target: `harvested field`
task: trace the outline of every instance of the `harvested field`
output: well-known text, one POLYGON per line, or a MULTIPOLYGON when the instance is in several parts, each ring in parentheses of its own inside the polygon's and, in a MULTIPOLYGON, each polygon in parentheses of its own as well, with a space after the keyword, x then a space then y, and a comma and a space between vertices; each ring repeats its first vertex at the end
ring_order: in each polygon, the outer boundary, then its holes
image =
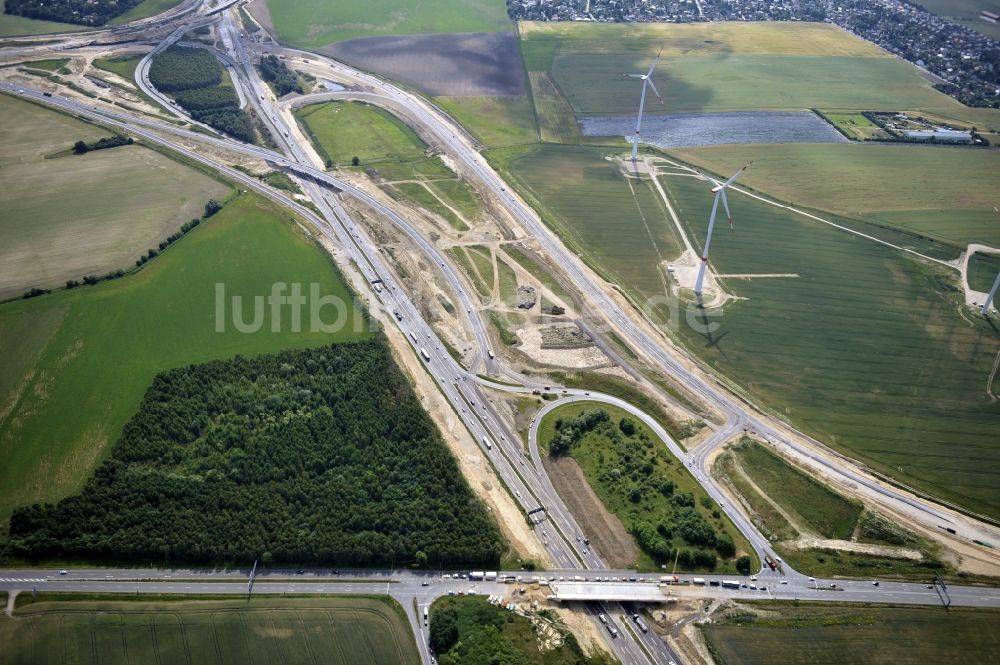
POLYGON ((525 94, 526 87, 516 38, 509 32, 374 37, 354 39, 321 48, 319 51, 350 64, 405 83, 433 96, 512 96, 525 94))
POLYGON ((553 458, 543 453, 543 462, 556 490, 591 541, 592 546, 610 568, 624 569, 634 564, 639 553, 634 541, 618 518, 607 510, 590 485, 576 460, 569 457, 553 458))
POLYGON ((91 141, 111 133, 106 130, 4 95, 0 99, 0 115, 5 121, 0 134, 0 166, 4 174, 0 203, 4 211, 0 225, 0 299, 18 295, 29 287, 57 287, 69 279, 129 267, 139 257, 189 220, 200 215, 208 198, 224 198, 230 187, 150 149, 135 145, 49 159, 56 153, 69 150, 76 140, 91 141))
POLYGON ((4 664, 102 662, 130 665, 200 663, 315 663, 315 654, 323 654, 322 663, 361 665, 402 665, 420 662, 413 636, 395 600, 359 597, 234 600, 81 600, 60 598, 53 603, 44 595, 36 602, 17 608, 16 619, 0 616, 0 641, 4 646, 4 664))

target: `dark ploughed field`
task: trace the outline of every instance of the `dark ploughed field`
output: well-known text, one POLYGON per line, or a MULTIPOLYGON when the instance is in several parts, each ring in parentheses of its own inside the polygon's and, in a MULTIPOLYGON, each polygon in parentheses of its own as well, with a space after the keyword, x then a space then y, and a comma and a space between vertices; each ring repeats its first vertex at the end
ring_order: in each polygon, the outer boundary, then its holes
POLYGON ((321 48, 319 51, 355 66, 411 85, 432 96, 492 96, 521 95, 525 93, 525 81, 516 39, 512 33, 495 32, 491 33, 465 33, 429 35, 371 37, 349 40, 321 48))

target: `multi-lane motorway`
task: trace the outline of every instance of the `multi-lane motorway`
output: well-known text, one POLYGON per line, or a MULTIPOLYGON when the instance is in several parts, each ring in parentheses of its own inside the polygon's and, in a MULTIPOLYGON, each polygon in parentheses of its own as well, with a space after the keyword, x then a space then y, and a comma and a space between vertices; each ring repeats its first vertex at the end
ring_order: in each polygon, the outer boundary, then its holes
MULTIPOLYGON (((534 236, 606 322, 640 352, 724 416, 725 424, 691 457, 651 417, 616 397, 558 388, 565 398, 547 406, 532 424, 529 438, 531 457, 524 455, 519 436, 506 425, 485 389, 528 393, 541 387, 522 377, 523 385, 515 387, 477 377, 479 362, 493 375, 517 376, 490 357, 488 328, 450 261, 419 229, 366 191, 327 174, 311 158, 311 153, 295 141, 286 107, 279 105, 257 74, 231 10, 207 18, 202 10, 173 29, 155 50, 163 49, 193 27, 214 21, 233 51, 219 56, 232 64, 245 99, 255 108, 281 152, 188 130, 160 120, 6 84, 0 88, 130 132, 192 158, 298 212, 345 252, 369 281, 371 302, 389 324, 398 326, 416 354, 427 351, 426 368, 517 502, 527 510, 544 507, 536 516, 545 548, 556 567, 575 574, 614 575, 585 543, 586 536, 562 502, 541 466, 536 433, 543 414, 568 400, 590 399, 620 406, 643 420, 688 467, 763 558, 769 543, 739 510, 731 507, 708 473, 709 452, 744 428, 752 429, 829 469, 830 459, 797 442, 783 427, 772 425, 690 364, 675 359, 663 337, 622 310, 576 256, 572 255, 483 160, 464 131, 429 103, 372 76, 309 53, 310 67, 325 68, 326 77, 353 86, 351 94, 387 108, 437 142, 483 190, 491 191, 528 235, 534 236), (456 362, 411 299, 377 247, 342 202, 345 195, 377 212, 403 232, 427 255, 464 308, 466 320, 475 338, 479 356, 468 369, 456 362), (317 215, 190 145, 260 158, 291 172, 322 215, 317 215)), ((163 571, 146 571, 136 583, 134 572, 99 570, 61 576, 35 571, 0 571, 0 589, 104 590, 131 591, 138 585, 146 591, 180 593, 228 592, 232 576, 246 574, 186 571, 183 578, 164 579, 163 571)), ((784 577, 762 572, 759 590, 677 587, 677 595, 727 596, 752 594, 848 601, 938 602, 936 591, 917 585, 873 585, 869 582, 817 582, 786 567, 784 577)), ((470 583, 396 572, 391 575, 366 572, 367 582, 340 582, 321 576, 295 576, 277 581, 277 574, 258 578, 256 592, 316 591, 344 593, 370 590, 378 575, 391 596, 425 602, 470 583)), ((851 466, 832 466, 838 476, 868 490, 879 502, 895 502, 978 536, 982 527, 955 522, 951 514, 878 483, 851 466)), ((659 638, 634 632, 625 634, 642 641, 644 650, 628 639, 612 640, 616 654, 627 663, 664 662, 678 659, 659 638)), ((998 605, 993 589, 949 587, 953 603, 998 605)), ((175 116, 190 120, 149 84, 147 56, 136 70, 137 85, 175 116)), ((303 57, 303 53, 271 45, 270 50, 289 57, 303 57)), ((496 593, 488 584, 479 582, 481 592, 496 593)), ((416 630, 421 630, 419 617, 409 617, 416 630)), ((232 592, 246 592, 243 581, 232 592)), ((154 25, 162 32, 164 20, 154 25)))

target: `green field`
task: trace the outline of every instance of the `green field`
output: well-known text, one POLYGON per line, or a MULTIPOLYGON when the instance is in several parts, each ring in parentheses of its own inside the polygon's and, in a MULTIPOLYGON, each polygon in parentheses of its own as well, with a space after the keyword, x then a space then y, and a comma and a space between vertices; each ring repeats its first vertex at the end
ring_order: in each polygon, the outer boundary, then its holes
POLYGON ((378 175, 390 184, 389 193, 406 200, 441 216, 453 228, 463 232, 478 216, 481 209, 478 197, 469 185, 446 167, 439 157, 426 155, 427 145, 407 126, 394 116, 378 107, 356 102, 332 102, 311 105, 295 109, 295 115, 319 153, 331 167, 360 169, 378 175), (353 157, 358 157, 359 166, 352 166, 353 157))
POLYGON ((84 26, 49 21, 35 20, 20 16, 0 12, 0 37, 24 35, 35 35, 52 33, 84 31, 92 29, 84 26))
POLYGON ((311 48, 360 37, 468 32, 491 32, 509 30, 511 26, 503 0, 422 0, 418 3, 402 0, 371 0, 361 3, 342 2, 337 0, 300 0, 294 3, 283 0, 268 0, 267 9, 279 40, 298 47, 311 48))
POLYGON ((494 150, 489 155, 541 215, 544 222, 560 235, 572 250, 578 253, 600 273, 640 304, 652 297, 663 298, 666 292, 665 271, 657 269, 657 265, 675 258, 681 252, 675 229, 669 222, 663 203, 650 182, 627 179, 619 172, 616 164, 604 158, 612 151, 596 148, 545 144, 522 148, 494 150))
POLYGON ((112 26, 119 25, 151 16, 165 11, 179 4, 183 0, 146 0, 131 10, 112 20, 107 24, 112 26))
POLYGON ((790 466, 763 445, 751 442, 739 447, 735 452, 744 470, 763 492, 785 510, 792 514, 814 531, 825 538, 847 540, 851 538, 862 509, 861 504, 846 499, 804 473, 790 466))
POLYGON ((571 427, 584 433, 567 453, 576 460, 593 489, 607 509, 618 517, 633 536, 643 552, 637 565, 645 569, 656 569, 661 564, 673 564, 676 552, 680 551, 679 568, 735 572, 736 555, 752 554, 752 548, 700 485, 657 437, 645 425, 623 410, 597 402, 575 402, 549 412, 543 419, 537 436, 542 454, 547 454, 550 443, 571 427), (608 412, 609 420, 589 430, 574 424, 577 417, 596 410, 608 412), (622 422, 623 418, 631 423, 635 431, 630 434, 622 422), (712 564, 691 557, 710 556, 712 564))
POLYGON ((0 97, 0 114, 5 120, 0 131, 0 167, 5 175, 0 201, 5 213, 0 218, 0 299, 18 296, 30 286, 50 287, 61 285, 68 279, 130 267, 139 256, 200 214, 208 198, 224 199, 231 187, 150 149, 135 145, 77 155, 68 154, 77 139, 89 142, 110 134, 107 130, 5 95, 0 97), (66 155, 48 159, 59 152, 66 155))
POLYGON ((530 98, 523 96, 489 97, 437 97, 434 102, 451 115, 487 147, 502 147, 537 142, 539 138, 530 98))
POLYGON ((215 284, 224 283, 227 295, 268 296, 275 281, 320 284, 321 294, 334 294, 351 303, 351 297, 325 254, 302 238, 297 227, 287 223, 288 215, 247 195, 230 204, 136 274, 123 279, 0 306, 0 452, 0 520, 5 522, 15 506, 56 500, 77 491, 120 434, 124 422, 135 413, 154 375, 166 369, 241 354, 260 354, 287 348, 303 348, 370 335, 352 310, 350 324, 340 334, 290 333, 288 321, 278 334, 266 327, 254 334, 241 334, 229 323, 223 333, 216 332, 215 284))
MULTIPOLYGON (((1000 516, 1000 484, 996 432, 1000 422, 1000 404, 991 400, 985 389, 992 359, 1000 350, 1000 337, 982 321, 971 323, 958 314, 959 294, 954 270, 929 265, 881 245, 735 193, 730 198, 737 231, 716 232, 712 246, 712 263, 719 273, 790 273, 799 277, 723 280, 728 291, 741 298, 717 317, 708 316, 719 327, 709 335, 681 325, 680 338, 712 368, 733 380, 754 400, 768 406, 810 434, 900 480, 979 512, 1000 516)), ((702 182, 691 178, 662 177, 677 211, 701 246, 712 197, 702 182)))
POLYGON ((141 54, 129 56, 121 56, 105 58, 97 58, 93 60, 94 66, 116 74, 129 81, 134 81, 135 69, 139 62, 144 56, 141 54))
POLYGON ((553 623, 554 613, 548 613, 540 619, 553 627, 553 632, 564 636, 565 640, 562 645, 551 649, 542 649, 532 623, 526 618, 491 604, 482 596, 444 597, 435 602, 431 609, 431 645, 435 648, 440 665, 609 665, 614 661, 603 652, 588 657, 584 655, 574 635, 560 622, 553 623))
POLYGON ((753 164, 740 179, 741 184, 798 206, 820 210, 899 228, 911 233, 923 235, 961 249, 973 241, 1000 247, 1000 219, 994 211, 996 175, 1000 170, 1000 150, 968 150, 933 146, 787 143, 775 144, 707 147, 671 150, 671 154, 714 173, 730 173, 752 160, 753 164))
POLYGON ((72 600, 68 595, 52 602, 43 594, 36 602, 23 605, 19 602, 15 620, 0 615, 0 641, 3 645, 3 662, 8 665, 39 663, 61 664, 104 663, 119 665, 181 665, 190 663, 211 664, 329 663, 348 665, 416 665, 420 660, 413 635, 398 603, 389 599, 370 597, 339 597, 284 599, 262 597, 226 600, 152 599, 133 600, 105 599, 72 600))
POLYGON ((821 111, 821 115, 835 126, 842 133, 849 138, 856 141, 873 140, 884 140, 891 139, 890 134, 859 112, 841 112, 821 111))
POLYGON ((839 665, 843 663, 870 665, 893 663, 994 663, 1000 661, 1000 634, 996 629, 1000 616, 996 611, 962 608, 895 607, 884 605, 851 606, 813 603, 775 603, 744 603, 729 612, 728 619, 699 625, 718 665, 839 665))
POLYGON ((968 282, 971 289, 988 293, 992 287, 1000 270, 1000 255, 995 254, 989 255, 977 253, 969 259, 968 274, 968 282))
MULTIPOLYGON (((983 128, 1000 126, 1000 110, 967 108, 951 98, 934 90, 913 66, 830 24, 767 22, 728 22, 705 24, 651 24, 521 23, 520 30, 525 66, 536 84, 536 74, 548 74, 577 115, 634 114, 640 92, 634 80, 621 77, 622 72, 645 72, 660 47, 665 49, 655 77, 666 104, 652 106, 649 112, 675 112, 808 109, 812 108, 894 110, 919 109, 966 121, 983 128)), ((541 103, 536 90, 536 110, 540 128, 565 122, 558 103, 541 103)))

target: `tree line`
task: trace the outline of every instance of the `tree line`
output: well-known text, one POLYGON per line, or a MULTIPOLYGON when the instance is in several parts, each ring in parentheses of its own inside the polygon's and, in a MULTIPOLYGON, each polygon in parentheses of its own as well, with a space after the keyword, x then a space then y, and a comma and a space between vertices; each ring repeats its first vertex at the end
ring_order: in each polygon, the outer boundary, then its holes
POLYGON ((79 140, 73 145, 73 152, 76 154, 83 154, 88 152, 112 148, 127 145, 132 145, 134 142, 133 138, 120 134, 115 134, 110 137, 105 137, 89 143, 79 140))
POLYGON ((89 26, 100 26, 138 6, 143 0, 5 0, 4 5, 5 13, 38 20, 45 20, 89 26))
POLYGON ((277 563, 368 565, 496 565, 505 547, 501 533, 460 474, 457 464, 389 353, 384 337, 251 358, 240 357, 167 371, 157 376, 108 457, 79 493, 58 503, 17 508, 10 521, 9 551, 23 558, 55 557, 218 564, 260 559, 277 563))

